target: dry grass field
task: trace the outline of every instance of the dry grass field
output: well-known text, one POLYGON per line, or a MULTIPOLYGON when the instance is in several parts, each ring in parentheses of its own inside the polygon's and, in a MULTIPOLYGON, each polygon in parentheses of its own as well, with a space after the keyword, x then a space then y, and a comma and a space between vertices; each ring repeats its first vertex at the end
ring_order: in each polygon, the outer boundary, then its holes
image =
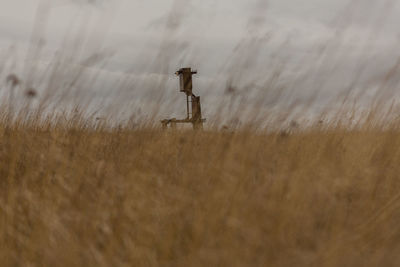
POLYGON ((394 0, 380 1, 141 1, 9 1, 8 6, 16 6, 15 22, 7 4, 2 4, 0 46, 0 267, 296 267, 400 267, 400 107, 399 103, 400 65, 398 23, 399 5, 394 0), (202 113, 207 120, 203 130, 162 128, 159 120, 199 115, 201 95, 202 113), (184 66, 200 71, 193 79, 193 94, 176 86, 192 86, 192 80, 179 79, 172 73, 184 66), (184 114, 188 104, 180 90, 196 104, 184 114))
POLYGON ((163 131, 151 126, 135 129, 123 128, 92 127, 82 119, 71 118, 63 123, 39 123, 32 119, 7 125, 4 118, 0 125, 0 266, 399 266, 400 258, 400 133, 396 128, 383 130, 371 127, 356 130, 326 129, 311 129, 287 134, 277 133, 264 133, 242 130, 234 132, 213 130, 195 131, 163 131))

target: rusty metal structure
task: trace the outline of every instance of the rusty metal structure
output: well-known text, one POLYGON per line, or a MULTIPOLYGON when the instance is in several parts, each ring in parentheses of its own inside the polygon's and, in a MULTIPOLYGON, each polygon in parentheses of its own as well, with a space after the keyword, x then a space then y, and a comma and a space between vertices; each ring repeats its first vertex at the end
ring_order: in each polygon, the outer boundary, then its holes
POLYGON ((200 97, 193 94, 193 88, 192 75, 197 74, 197 71, 194 71, 190 68, 182 68, 175 73, 179 78, 180 88, 180 92, 186 93, 186 105, 187 113, 186 111, 187 117, 184 119, 177 119, 175 118, 163 120, 161 121, 163 128, 167 128, 169 124, 172 128, 176 128, 177 124, 187 123, 191 123, 193 125, 193 129, 203 129, 203 124, 206 120, 202 118, 201 108, 200 97))

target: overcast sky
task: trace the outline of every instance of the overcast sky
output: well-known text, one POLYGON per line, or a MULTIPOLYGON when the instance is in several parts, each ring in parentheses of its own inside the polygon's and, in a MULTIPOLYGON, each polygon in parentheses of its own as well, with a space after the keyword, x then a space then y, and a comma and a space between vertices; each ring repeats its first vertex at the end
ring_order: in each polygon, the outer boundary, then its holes
MULTIPOLYGON (((313 100, 318 107, 333 104, 332 99, 352 88, 357 96, 367 97, 377 90, 384 90, 383 96, 395 96, 398 84, 396 63, 399 55, 399 3, 392 0, 245 0, 145 0, 2 0, 0 6, 0 46, 6 72, 17 72, 27 86, 41 86, 39 76, 54 58, 55 53, 63 53, 63 63, 78 64, 88 72, 101 71, 98 85, 81 81, 80 86, 102 98, 106 97, 110 86, 118 86, 122 92, 129 92, 130 96, 153 98, 160 88, 149 85, 148 78, 167 84, 171 89, 177 82, 173 74, 178 67, 191 66, 200 72, 196 80, 199 92, 206 99, 204 105, 208 107, 220 101, 228 85, 240 90, 251 86, 253 91, 269 91, 262 95, 269 99, 261 105, 280 107, 313 100), (283 95, 274 91, 286 89, 283 95), (146 88, 146 92, 140 92, 139 88, 146 88)), ((68 70, 68 79, 74 70, 68 70)), ((87 74, 93 78, 93 73, 87 74)), ((126 94, 121 97, 126 100, 126 94)))

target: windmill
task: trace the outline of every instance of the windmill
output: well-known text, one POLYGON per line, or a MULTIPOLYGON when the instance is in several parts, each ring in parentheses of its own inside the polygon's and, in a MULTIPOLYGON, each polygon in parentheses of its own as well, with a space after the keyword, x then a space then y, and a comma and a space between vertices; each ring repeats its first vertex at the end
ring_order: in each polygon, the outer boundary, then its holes
POLYGON ((206 120, 202 118, 200 99, 200 96, 196 96, 192 91, 193 87, 192 76, 198 72, 194 71, 190 68, 182 68, 175 73, 179 78, 180 88, 180 92, 186 93, 186 105, 187 113, 186 111, 187 117, 184 119, 179 119, 181 120, 175 118, 162 120, 161 122, 164 128, 167 128, 169 124, 172 128, 176 128, 177 124, 191 123, 193 125, 193 129, 203 129, 203 124, 206 120))

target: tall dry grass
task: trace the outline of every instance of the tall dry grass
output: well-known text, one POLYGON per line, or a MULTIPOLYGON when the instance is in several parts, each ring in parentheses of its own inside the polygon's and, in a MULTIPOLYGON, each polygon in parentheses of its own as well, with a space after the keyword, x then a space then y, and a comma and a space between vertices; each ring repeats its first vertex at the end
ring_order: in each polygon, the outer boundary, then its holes
POLYGON ((289 133, 259 133, 250 130, 226 131, 163 131, 153 127, 132 128, 127 127, 111 128, 73 115, 37 121, 34 116, 27 120, 16 119, 11 123, 3 119, 0 124, 0 258, 2 266, 398 266, 400 259, 399 213, 400 207, 400 134, 394 127, 386 130, 370 127, 347 130, 336 127, 326 129, 320 127, 289 133))
MULTIPOLYGON (((4 52, 0 77, 5 83, 0 92, 0 266, 317 266, 400 266, 400 174, 400 134, 396 103, 389 105, 387 99, 394 99, 400 65, 383 57, 383 68, 370 54, 374 34, 379 32, 392 2, 373 18, 374 30, 353 52, 342 41, 347 38, 345 25, 353 26, 352 16, 363 16, 363 1, 352 1, 332 24, 335 30, 332 39, 310 45, 305 49, 285 43, 268 45, 274 34, 265 16, 268 6, 264 0, 255 1, 245 22, 246 33, 226 61, 222 62, 209 82, 199 90, 207 123, 205 131, 177 130, 163 131, 153 124, 161 118, 181 111, 176 91, 169 90, 169 76, 178 64, 218 60, 190 49, 182 32, 194 32, 186 27, 186 11, 180 8, 186 1, 176 0, 165 18, 165 29, 160 32, 160 47, 154 58, 138 61, 114 79, 102 76, 103 71, 118 69, 119 63, 107 70, 108 53, 99 37, 86 39, 91 32, 86 14, 82 13, 67 32, 57 53, 43 52, 45 35, 53 3, 44 1, 38 8, 25 61, 20 62, 9 52, 4 52), (314 113, 321 114, 322 123, 313 124, 307 121, 314 113), (367 109, 353 109, 352 101, 363 104, 367 109), (120 126, 115 118, 122 115, 125 120, 120 126), (49 53, 47 64, 38 64, 49 53), (133 113, 143 107, 142 114, 127 116, 133 113), (72 109, 75 104, 84 109, 72 109)), ((92 30, 103 32, 110 20, 101 17, 92 30)), ((395 59, 398 43, 390 48, 379 48, 395 59)))

